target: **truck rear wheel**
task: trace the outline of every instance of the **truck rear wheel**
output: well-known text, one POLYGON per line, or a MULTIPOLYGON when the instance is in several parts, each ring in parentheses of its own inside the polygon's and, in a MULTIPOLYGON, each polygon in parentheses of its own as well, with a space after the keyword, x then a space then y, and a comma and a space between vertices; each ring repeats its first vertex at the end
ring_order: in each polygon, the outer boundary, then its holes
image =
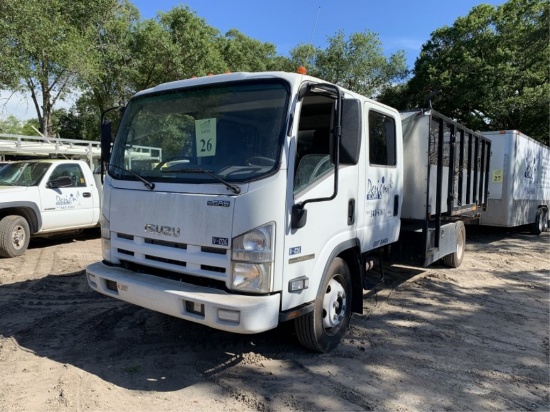
POLYGON ((455 252, 442 258, 444 265, 453 268, 457 268, 461 265, 463 258, 465 250, 466 238, 466 231, 464 223, 461 221, 455 222, 455 227, 457 250, 455 252))
POLYGON ((351 315, 351 277, 348 266, 342 258, 335 258, 331 264, 319 290, 313 311, 296 319, 295 326, 298 339, 302 345, 312 350, 323 353, 329 352, 338 345, 347 329, 351 315))
POLYGON ((531 229, 531 233, 535 235, 540 235, 545 229, 544 224, 545 214, 543 209, 539 208, 537 211, 536 215, 535 222, 532 223, 531 229))
POLYGON ((23 254, 26 250, 29 244, 30 238, 30 232, 28 223, 25 218, 15 215, 9 215, 0 220, 0 257, 15 257, 23 254))

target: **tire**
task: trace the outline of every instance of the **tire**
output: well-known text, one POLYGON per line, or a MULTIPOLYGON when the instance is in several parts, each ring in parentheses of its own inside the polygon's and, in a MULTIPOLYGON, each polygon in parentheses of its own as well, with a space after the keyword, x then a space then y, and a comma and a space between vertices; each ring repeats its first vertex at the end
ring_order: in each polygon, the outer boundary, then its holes
POLYGON ((0 257, 14 257, 22 255, 27 249, 30 239, 30 232, 28 223, 25 218, 15 215, 9 215, 0 220, 0 257))
POLYGON ((455 223, 456 242, 457 246, 457 251, 442 258, 444 265, 451 268, 458 268, 461 264, 464 256, 466 240, 466 231, 464 223, 461 221, 455 223))
POLYGON ((337 346, 347 330, 351 314, 351 306, 352 292, 350 271, 344 260, 336 257, 331 263, 319 290, 313 311, 296 319, 295 324, 296 333, 299 341, 302 345, 316 352, 325 353, 329 352, 337 346))
POLYGON ((542 208, 538 208, 536 214, 535 220, 531 225, 531 233, 534 235, 540 235, 544 230, 544 211, 542 208))
POLYGON ((548 209, 544 209, 543 212, 542 220, 543 224, 543 232, 549 231, 548 230, 548 217, 549 219, 548 213, 548 209))

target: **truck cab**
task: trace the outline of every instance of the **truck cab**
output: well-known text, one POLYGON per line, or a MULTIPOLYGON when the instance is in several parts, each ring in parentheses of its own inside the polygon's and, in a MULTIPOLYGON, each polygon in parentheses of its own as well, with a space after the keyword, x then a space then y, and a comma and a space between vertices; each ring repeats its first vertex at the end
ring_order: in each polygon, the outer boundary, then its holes
MULTIPOLYGON (((402 220, 404 157, 423 168, 415 153, 404 153, 401 114, 394 109, 319 79, 296 73, 268 72, 227 74, 167 83, 138 93, 128 103, 111 150, 111 134, 102 136, 104 160, 108 159, 101 220, 103 260, 87 267, 88 285, 102 294, 150 309, 226 331, 249 334, 273 329, 281 322, 294 320, 299 341, 314 351, 329 352, 344 336, 352 312, 362 312, 364 276, 372 255, 399 240, 402 220), (136 158, 136 147, 158 147, 156 158, 136 158)), ((424 243, 431 250, 427 265, 444 255, 463 253, 464 229, 453 221, 442 222, 444 208, 428 205, 427 189, 409 188, 409 193, 420 200, 422 228, 412 218, 413 231, 424 230, 424 243), (436 224, 424 220, 433 214, 436 224)), ((450 165, 436 162, 438 206, 443 196, 443 183, 454 189, 454 177, 441 178, 450 165)), ((443 159, 444 143, 451 141, 442 127, 438 156, 443 159)), ((449 207, 449 215, 463 212, 449 207)), ((423 121, 425 112, 413 117, 423 121)))
POLYGON ((27 248, 31 237, 46 236, 98 226, 100 211, 100 192, 91 170, 85 161, 77 160, 38 159, 12 162, 0 169, 0 257, 13 257, 23 254, 27 248))
POLYGON ((158 311, 228 331, 253 334, 276 327, 280 321, 298 318, 305 320, 297 328, 301 342, 318 351, 331 350, 344 333, 352 310, 361 311, 361 254, 398 240, 400 224, 399 213, 402 197, 402 159, 400 114, 395 110, 310 76, 278 72, 257 74, 239 73, 173 82, 139 93, 129 102, 115 140, 106 174, 102 223, 103 261, 87 268, 89 284, 99 292, 158 311), (136 145, 162 148, 161 161, 136 161, 128 150, 136 145))

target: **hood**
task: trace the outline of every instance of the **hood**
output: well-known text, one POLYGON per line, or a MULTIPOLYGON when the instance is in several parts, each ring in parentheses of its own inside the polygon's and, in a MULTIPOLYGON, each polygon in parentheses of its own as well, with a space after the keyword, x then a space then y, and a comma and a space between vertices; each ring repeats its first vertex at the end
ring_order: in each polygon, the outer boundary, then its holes
MULTIPOLYGON (((0 194, 3 196, 13 193, 25 192, 25 191, 29 190, 29 187, 25 186, 8 186, 0 185, 0 194)), ((4 198, 0 199, 3 200, 3 199, 4 198)))
POLYGON ((130 190, 116 190, 111 193, 110 204, 110 227, 112 231, 120 234, 192 245, 228 248, 232 238, 231 229, 235 198, 231 196, 199 194, 173 193, 155 191, 151 192, 130 190))

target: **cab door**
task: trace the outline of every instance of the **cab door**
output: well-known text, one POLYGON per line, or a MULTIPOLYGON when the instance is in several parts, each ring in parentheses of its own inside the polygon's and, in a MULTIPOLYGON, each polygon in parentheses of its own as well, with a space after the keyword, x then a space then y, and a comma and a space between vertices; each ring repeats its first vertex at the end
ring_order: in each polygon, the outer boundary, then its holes
POLYGON ((78 163, 64 163, 56 166, 48 178, 40 183, 40 192, 42 207, 42 217, 43 222, 41 231, 51 231, 89 226, 93 224, 94 213, 93 202, 94 204, 92 182, 87 182, 81 167, 78 163), (57 187, 60 177, 65 177, 63 187, 57 187))
POLYGON ((361 220, 359 227, 359 237, 362 242, 363 251, 375 249, 397 241, 399 235, 402 198, 402 155, 401 124, 398 112, 383 106, 367 104, 364 111, 366 122, 366 143, 363 149, 366 151, 363 176, 360 182, 363 192, 361 220))

